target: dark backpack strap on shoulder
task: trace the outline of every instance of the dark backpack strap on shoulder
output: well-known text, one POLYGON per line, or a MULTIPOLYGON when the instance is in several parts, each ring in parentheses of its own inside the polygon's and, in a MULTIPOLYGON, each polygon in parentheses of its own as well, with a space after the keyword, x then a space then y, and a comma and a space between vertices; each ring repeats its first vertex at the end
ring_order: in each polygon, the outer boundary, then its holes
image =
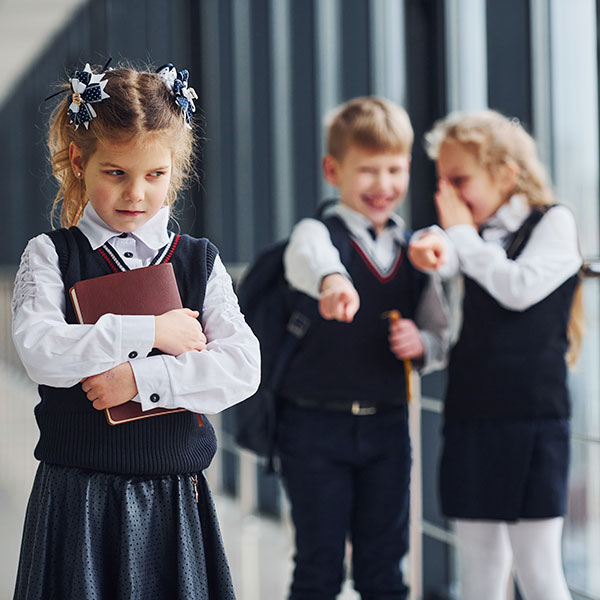
POLYGON ((341 260, 344 265, 347 265, 350 258, 351 246, 348 229, 340 217, 336 216, 332 216, 321 219, 328 229, 332 243, 338 250, 341 260))
MULTIPOLYGON (((311 325, 318 316, 317 302, 312 298, 300 292, 292 292, 294 296, 290 317, 286 326, 286 332, 279 350, 279 355, 269 379, 269 386, 272 390, 276 390, 280 387, 286 368, 300 341, 308 332, 311 325)), ((348 254, 350 247, 347 230, 344 224, 338 217, 333 216, 321 219, 328 229, 333 243, 338 249, 344 263, 344 254, 348 254)), ((318 207, 317 216, 321 215, 325 208, 334 202, 327 201, 318 207)), ((284 249, 282 245, 282 255, 284 249)))
POLYGON ((534 208, 518 230, 506 241, 506 254, 509 259, 516 259, 521 253, 527 244, 535 227, 547 212, 556 205, 549 205, 545 206, 539 206, 534 208))

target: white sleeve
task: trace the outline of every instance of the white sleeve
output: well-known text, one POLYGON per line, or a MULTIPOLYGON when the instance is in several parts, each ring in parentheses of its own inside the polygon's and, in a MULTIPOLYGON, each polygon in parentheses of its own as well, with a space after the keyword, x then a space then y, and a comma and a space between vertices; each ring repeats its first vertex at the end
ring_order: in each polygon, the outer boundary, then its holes
POLYGON ((333 245, 327 226, 318 220, 309 218, 301 220, 295 227, 285 250, 283 259, 285 278, 292 287, 316 299, 320 297, 320 288, 323 277, 333 273, 341 273, 350 279, 346 269, 342 263, 337 248, 333 245))
POLYGON ((230 277, 218 255, 208 281, 203 309, 202 324, 208 342, 206 350, 187 352, 179 356, 161 355, 132 360, 131 364, 139 393, 139 399, 144 410, 160 407, 171 408, 185 408, 198 413, 215 414, 251 396, 257 390, 260 380, 260 353, 258 341, 240 311, 230 277), (150 395, 158 396, 158 402, 150 402, 150 395))
POLYGON ((505 250, 496 243, 484 241, 472 227, 456 226, 448 229, 447 233, 456 246, 462 272, 476 281, 495 299, 504 307, 511 310, 523 311, 545 298, 579 270, 582 261, 578 246, 577 232, 574 218, 570 210, 563 206, 556 206, 547 212, 532 232, 531 237, 521 254, 514 260, 507 258, 505 250))
POLYGON ((131 352, 144 357, 152 348, 154 337, 154 318, 150 316, 131 316, 105 315, 94 325, 68 324, 65 319, 65 291, 54 245, 48 235, 42 234, 30 240, 24 251, 16 277, 12 305, 13 322, 12 329, 14 343, 25 368, 33 381, 55 387, 71 387, 85 377, 105 371, 127 361, 131 352))

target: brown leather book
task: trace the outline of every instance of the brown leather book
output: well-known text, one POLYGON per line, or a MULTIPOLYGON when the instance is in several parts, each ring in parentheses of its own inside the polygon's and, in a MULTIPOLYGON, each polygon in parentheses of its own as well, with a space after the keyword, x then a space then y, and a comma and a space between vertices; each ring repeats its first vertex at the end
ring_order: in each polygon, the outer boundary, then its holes
MULTIPOLYGON (((103 315, 109 313, 121 315, 159 315, 174 309, 183 308, 172 264, 166 263, 116 273, 78 282, 68 291, 80 324, 94 324, 103 315)), ((159 408, 143 411, 139 402, 131 401, 105 410, 107 420, 112 425, 155 416, 179 412, 186 409, 169 409, 159 408)))

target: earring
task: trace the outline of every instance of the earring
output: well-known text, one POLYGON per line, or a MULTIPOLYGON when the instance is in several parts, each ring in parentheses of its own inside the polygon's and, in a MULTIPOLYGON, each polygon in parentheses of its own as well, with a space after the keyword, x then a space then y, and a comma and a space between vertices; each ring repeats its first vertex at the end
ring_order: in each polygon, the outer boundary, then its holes
POLYGON ((79 178, 81 178, 82 174, 81 172, 77 172, 76 176, 79 178))

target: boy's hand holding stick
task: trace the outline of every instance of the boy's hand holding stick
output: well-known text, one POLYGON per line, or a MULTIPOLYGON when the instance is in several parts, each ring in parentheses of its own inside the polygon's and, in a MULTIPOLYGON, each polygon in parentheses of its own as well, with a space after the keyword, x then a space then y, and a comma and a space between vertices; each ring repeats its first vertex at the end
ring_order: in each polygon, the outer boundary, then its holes
MULTIPOLYGON (((412 383, 412 364, 410 358, 402 358, 405 370, 406 387, 407 391, 407 399, 409 403, 412 398, 413 394, 412 383)), ((392 328, 394 323, 399 323, 402 319, 400 311, 396 310, 385 311, 381 316, 384 318, 388 319, 392 328)))

